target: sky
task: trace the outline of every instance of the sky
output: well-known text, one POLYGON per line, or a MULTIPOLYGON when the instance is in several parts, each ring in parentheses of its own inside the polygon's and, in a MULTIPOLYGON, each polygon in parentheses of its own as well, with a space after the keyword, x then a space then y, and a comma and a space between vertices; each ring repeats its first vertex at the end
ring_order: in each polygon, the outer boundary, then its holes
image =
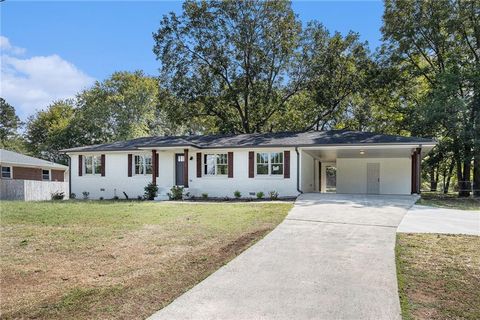
MULTIPOLYGON (((76 93, 92 85, 96 80, 101 81, 116 71, 126 71, 143 70, 146 74, 154 76, 158 74, 159 63, 152 52, 153 44, 152 33, 157 30, 162 16, 170 12, 181 13, 182 2, 176 1, 31 1, 6 0, 0 3, 0 51, 1 55, 0 96, 16 108, 17 113, 23 121, 36 111, 44 108, 54 100, 74 97, 76 93)), ((293 1, 292 5, 293 9, 303 23, 313 20, 321 21, 331 32, 338 31, 345 35, 350 29, 361 34, 361 41, 368 41, 372 51, 380 45, 383 5, 382 1, 293 1)))

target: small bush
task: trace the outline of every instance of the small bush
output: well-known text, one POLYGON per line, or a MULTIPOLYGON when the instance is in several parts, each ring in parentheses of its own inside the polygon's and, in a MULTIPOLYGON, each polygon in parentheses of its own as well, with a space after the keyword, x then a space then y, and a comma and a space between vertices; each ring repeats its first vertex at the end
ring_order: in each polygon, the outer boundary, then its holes
POLYGON ((115 196, 111 199, 115 200, 119 200, 119 197, 117 196, 115 196))
POLYGON ((82 193, 83 197, 84 200, 85 198, 85 200, 89 198, 89 194, 91 194, 87 191, 83 191, 82 193))
POLYGON ((104 197, 102 196, 100 197, 99 198, 100 201, 104 200, 104 197))
POLYGON ((63 200, 65 195, 64 196, 64 192, 55 192, 51 194, 51 200, 63 200))
POLYGON ((170 193, 168 193, 170 200, 181 200, 183 199, 183 195, 184 187, 180 186, 174 186, 170 189, 170 193))
POLYGON ((260 192, 257 192, 256 195, 257 199, 263 199, 264 198, 264 194, 261 190, 260 192))
POLYGON ((269 194, 270 199, 273 200, 277 200, 279 195, 277 191, 270 191, 269 194))
POLYGON ((234 197, 237 199, 241 198, 241 192, 239 190, 235 190, 237 191, 234 191, 234 197))
POLYGON ((138 195, 137 198, 138 202, 139 201, 145 200, 143 199, 145 198, 140 195, 138 195))
POLYGON ((158 193, 158 187, 156 184, 150 183, 144 188, 145 191, 144 198, 148 200, 154 200, 158 193))
POLYGON ((208 193, 202 193, 201 196, 203 199, 208 199, 208 193))
POLYGON ((75 193, 71 193, 70 195, 70 199, 76 199, 76 194, 75 193))

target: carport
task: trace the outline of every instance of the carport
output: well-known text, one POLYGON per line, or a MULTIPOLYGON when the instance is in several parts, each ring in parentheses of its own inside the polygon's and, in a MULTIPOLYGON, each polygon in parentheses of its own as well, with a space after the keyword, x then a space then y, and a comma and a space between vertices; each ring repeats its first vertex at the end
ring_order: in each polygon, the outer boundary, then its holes
POLYGON ((420 192, 421 177, 420 173, 421 167, 421 159, 432 149, 433 145, 391 143, 386 144, 339 145, 331 146, 315 146, 298 148, 299 156, 299 186, 301 192, 318 192, 322 193, 331 192, 345 194, 390 194, 395 195, 416 194, 420 192))

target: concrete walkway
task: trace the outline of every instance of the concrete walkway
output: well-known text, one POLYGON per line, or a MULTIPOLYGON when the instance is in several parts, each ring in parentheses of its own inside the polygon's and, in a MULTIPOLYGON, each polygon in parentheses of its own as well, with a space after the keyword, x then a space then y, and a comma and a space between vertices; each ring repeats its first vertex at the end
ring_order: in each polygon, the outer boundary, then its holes
POLYGON ((153 315, 150 319, 352 319, 401 319, 395 268, 394 249, 396 230, 406 211, 417 199, 411 196, 377 196, 322 194, 305 194, 300 197, 284 222, 263 239, 166 307, 153 315))
POLYGON ((398 228, 398 232, 415 233, 434 233, 457 234, 480 235, 480 211, 457 210, 425 206, 414 205, 407 213, 398 228))

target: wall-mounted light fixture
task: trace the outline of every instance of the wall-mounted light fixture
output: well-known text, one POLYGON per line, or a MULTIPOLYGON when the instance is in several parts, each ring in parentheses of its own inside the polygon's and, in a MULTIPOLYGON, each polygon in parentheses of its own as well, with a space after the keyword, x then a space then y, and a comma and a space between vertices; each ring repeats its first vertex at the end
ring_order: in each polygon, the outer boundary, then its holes
POLYGON ((365 153, 365 151, 364 150, 360 150, 360 155, 364 155, 365 153))

